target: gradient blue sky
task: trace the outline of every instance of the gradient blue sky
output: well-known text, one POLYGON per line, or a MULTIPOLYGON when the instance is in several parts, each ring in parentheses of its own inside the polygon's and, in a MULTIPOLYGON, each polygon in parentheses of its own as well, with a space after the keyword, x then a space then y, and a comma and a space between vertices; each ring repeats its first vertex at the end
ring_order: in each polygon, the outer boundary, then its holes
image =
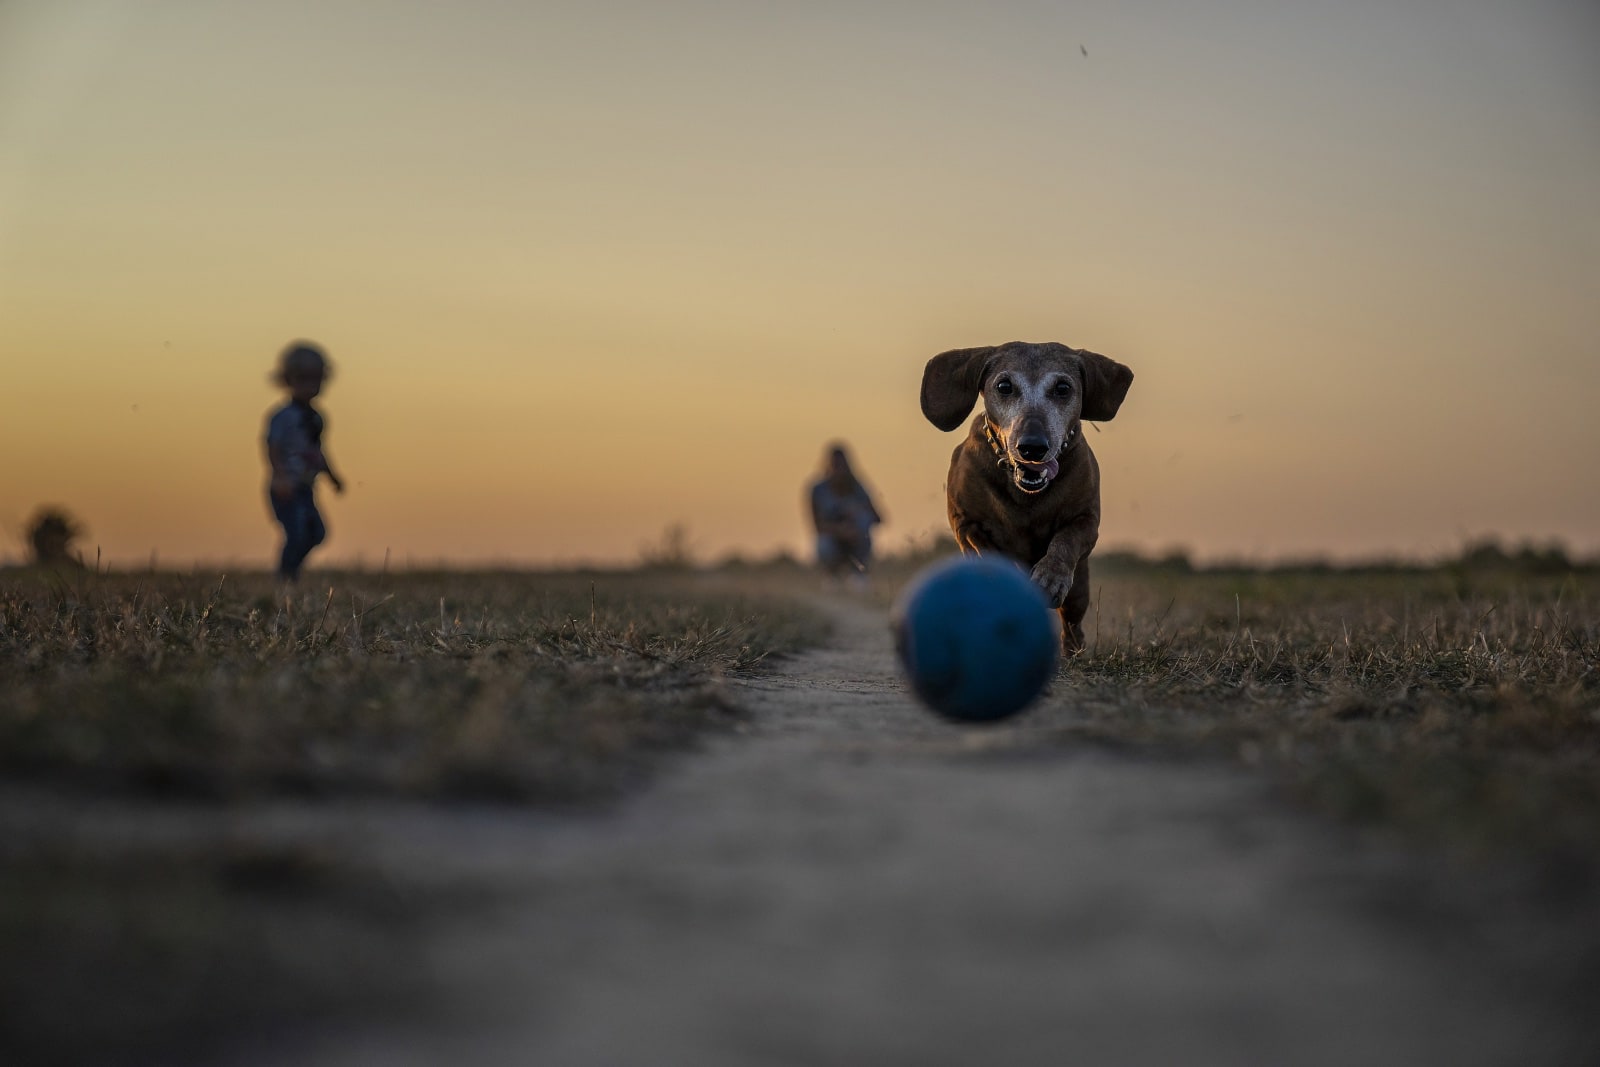
POLYGON ((942 479, 953 440, 921 421, 914 398, 923 361, 942 349, 1014 339, 1059 340, 1122 358, 1139 376, 1122 415, 1091 436, 1105 474, 1104 544, 1188 545, 1205 555, 1440 553, 1477 534, 1560 539, 1599 551, 1600 354, 1600 6, 1589 2, 644 4, 4 2, 0 4, 0 355, 6 387, 0 517, 13 530, 41 502, 68 504, 113 560, 267 559, 274 539, 261 499, 260 420, 274 398, 265 376, 284 341, 309 335, 330 347, 341 373, 326 395, 331 447, 353 488, 330 506, 330 559, 622 560, 677 521, 706 553, 803 545, 799 492, 828 439, 847 438, 890 513, 889 542, 942 527, 942 479))

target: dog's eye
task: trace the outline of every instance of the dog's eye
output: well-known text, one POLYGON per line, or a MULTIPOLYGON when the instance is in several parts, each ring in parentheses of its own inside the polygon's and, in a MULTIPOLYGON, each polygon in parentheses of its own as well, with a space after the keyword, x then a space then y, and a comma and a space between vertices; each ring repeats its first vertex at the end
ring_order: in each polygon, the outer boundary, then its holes
POLYGON ((1063 379, 1057 382, 1054 387, 1054 392, 1057 397, 1066 397, 1071 395, 1072 387, 1070 381, 1063 379))
POLYGON ((1009 396, 1015 391, 1012 383, 1009 379, 1001 378, 995 383, 995 390, 998 395, 1005 396, 1009 396))

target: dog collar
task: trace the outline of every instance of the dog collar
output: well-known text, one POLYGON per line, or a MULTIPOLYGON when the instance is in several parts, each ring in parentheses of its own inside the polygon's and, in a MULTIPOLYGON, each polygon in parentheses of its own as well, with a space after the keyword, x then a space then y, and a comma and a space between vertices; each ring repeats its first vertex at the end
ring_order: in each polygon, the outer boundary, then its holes
MULTIPOLYGON (((985 413, 984 418, 984 431, 986 440, 996 457, 997 466, 1015 471, 1016 465, 1001 444, 992 424, 985 413)), ((1075 424, 1069 428, 1062 444, 1054 458, 1059 462, 1076 442, 1080 434, 1081 424, 1075 424)))

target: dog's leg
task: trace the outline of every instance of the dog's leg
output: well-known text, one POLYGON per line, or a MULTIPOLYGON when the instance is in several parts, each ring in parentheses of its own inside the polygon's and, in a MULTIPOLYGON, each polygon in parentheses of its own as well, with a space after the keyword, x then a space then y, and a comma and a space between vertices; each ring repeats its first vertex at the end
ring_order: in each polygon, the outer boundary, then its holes
MULTIPOLYGON (((1053 606, 1060 607, 1067 604, 1078 584, 1077 577, 1079 566, 1093 548, 1097 540, 1098 516, 1090 514, 1079 517, 1064 525, 1054 534, 1044 555, 1032 568, 1031 577, 1043 589, 1053 606)), ((1088 595, 1085 587, 1082 595, 1088 595)))
POLYGON ((1088 556, 1086 554, 1078 563, 1074 575, 1072 587, 1059 609, 1062 628, 1062 649, 1065 656, 1074 656, 1082 652, 1085 646, 1085 636, 1082 623, 1087 613, 1090 602, 1090 573, 1088 556))
POLYGON ((971 521, 963 521, 953 524, 954 536, 962 555, 991 555, 997 551, 992 541, 979 523, 971 521))

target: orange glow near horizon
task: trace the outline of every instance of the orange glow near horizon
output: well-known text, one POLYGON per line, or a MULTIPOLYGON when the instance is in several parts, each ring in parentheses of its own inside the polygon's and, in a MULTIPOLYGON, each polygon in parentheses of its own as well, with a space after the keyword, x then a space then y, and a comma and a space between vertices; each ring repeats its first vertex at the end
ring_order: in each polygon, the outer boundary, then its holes
POLYGON ((22 523, 40 504, 66 505, 111 562, 271 561, 276 534, 265 511, 260 439, 277 349, 296 336, 325 344, 338 372, 320 402, 348 495, 322 494, 333 538, 315 562, 623 562, 679 522, 704 556, 807 550, 800 495, 830 440, 845 439, 887 513, 889 546, 944 528, 942 481, 955 438, 924 423, 915 403, 922 364, 941 349, 1016 339, 1065 341, 1123 359, 1138 375, 1121 416, 1090 434, 1104 473, 1103 546, 1186 547, 1205 557, 1448 553, 1472 536, 1563 540, 1577 552, 1600 552, 1600 505, 1590 468, 1600 457, 1600 138, 1599 13, 1559 3, 1450 5, 1450 20, 1362 5, 1226 3, 1144 19, 1110 2, 1067 14, 1025 4, 832 6, 739 12, 713 4, 588 6, 149 6, 106 0, 0 8, 0 354, 6 388, 0 516, 17 556, 22 523))

